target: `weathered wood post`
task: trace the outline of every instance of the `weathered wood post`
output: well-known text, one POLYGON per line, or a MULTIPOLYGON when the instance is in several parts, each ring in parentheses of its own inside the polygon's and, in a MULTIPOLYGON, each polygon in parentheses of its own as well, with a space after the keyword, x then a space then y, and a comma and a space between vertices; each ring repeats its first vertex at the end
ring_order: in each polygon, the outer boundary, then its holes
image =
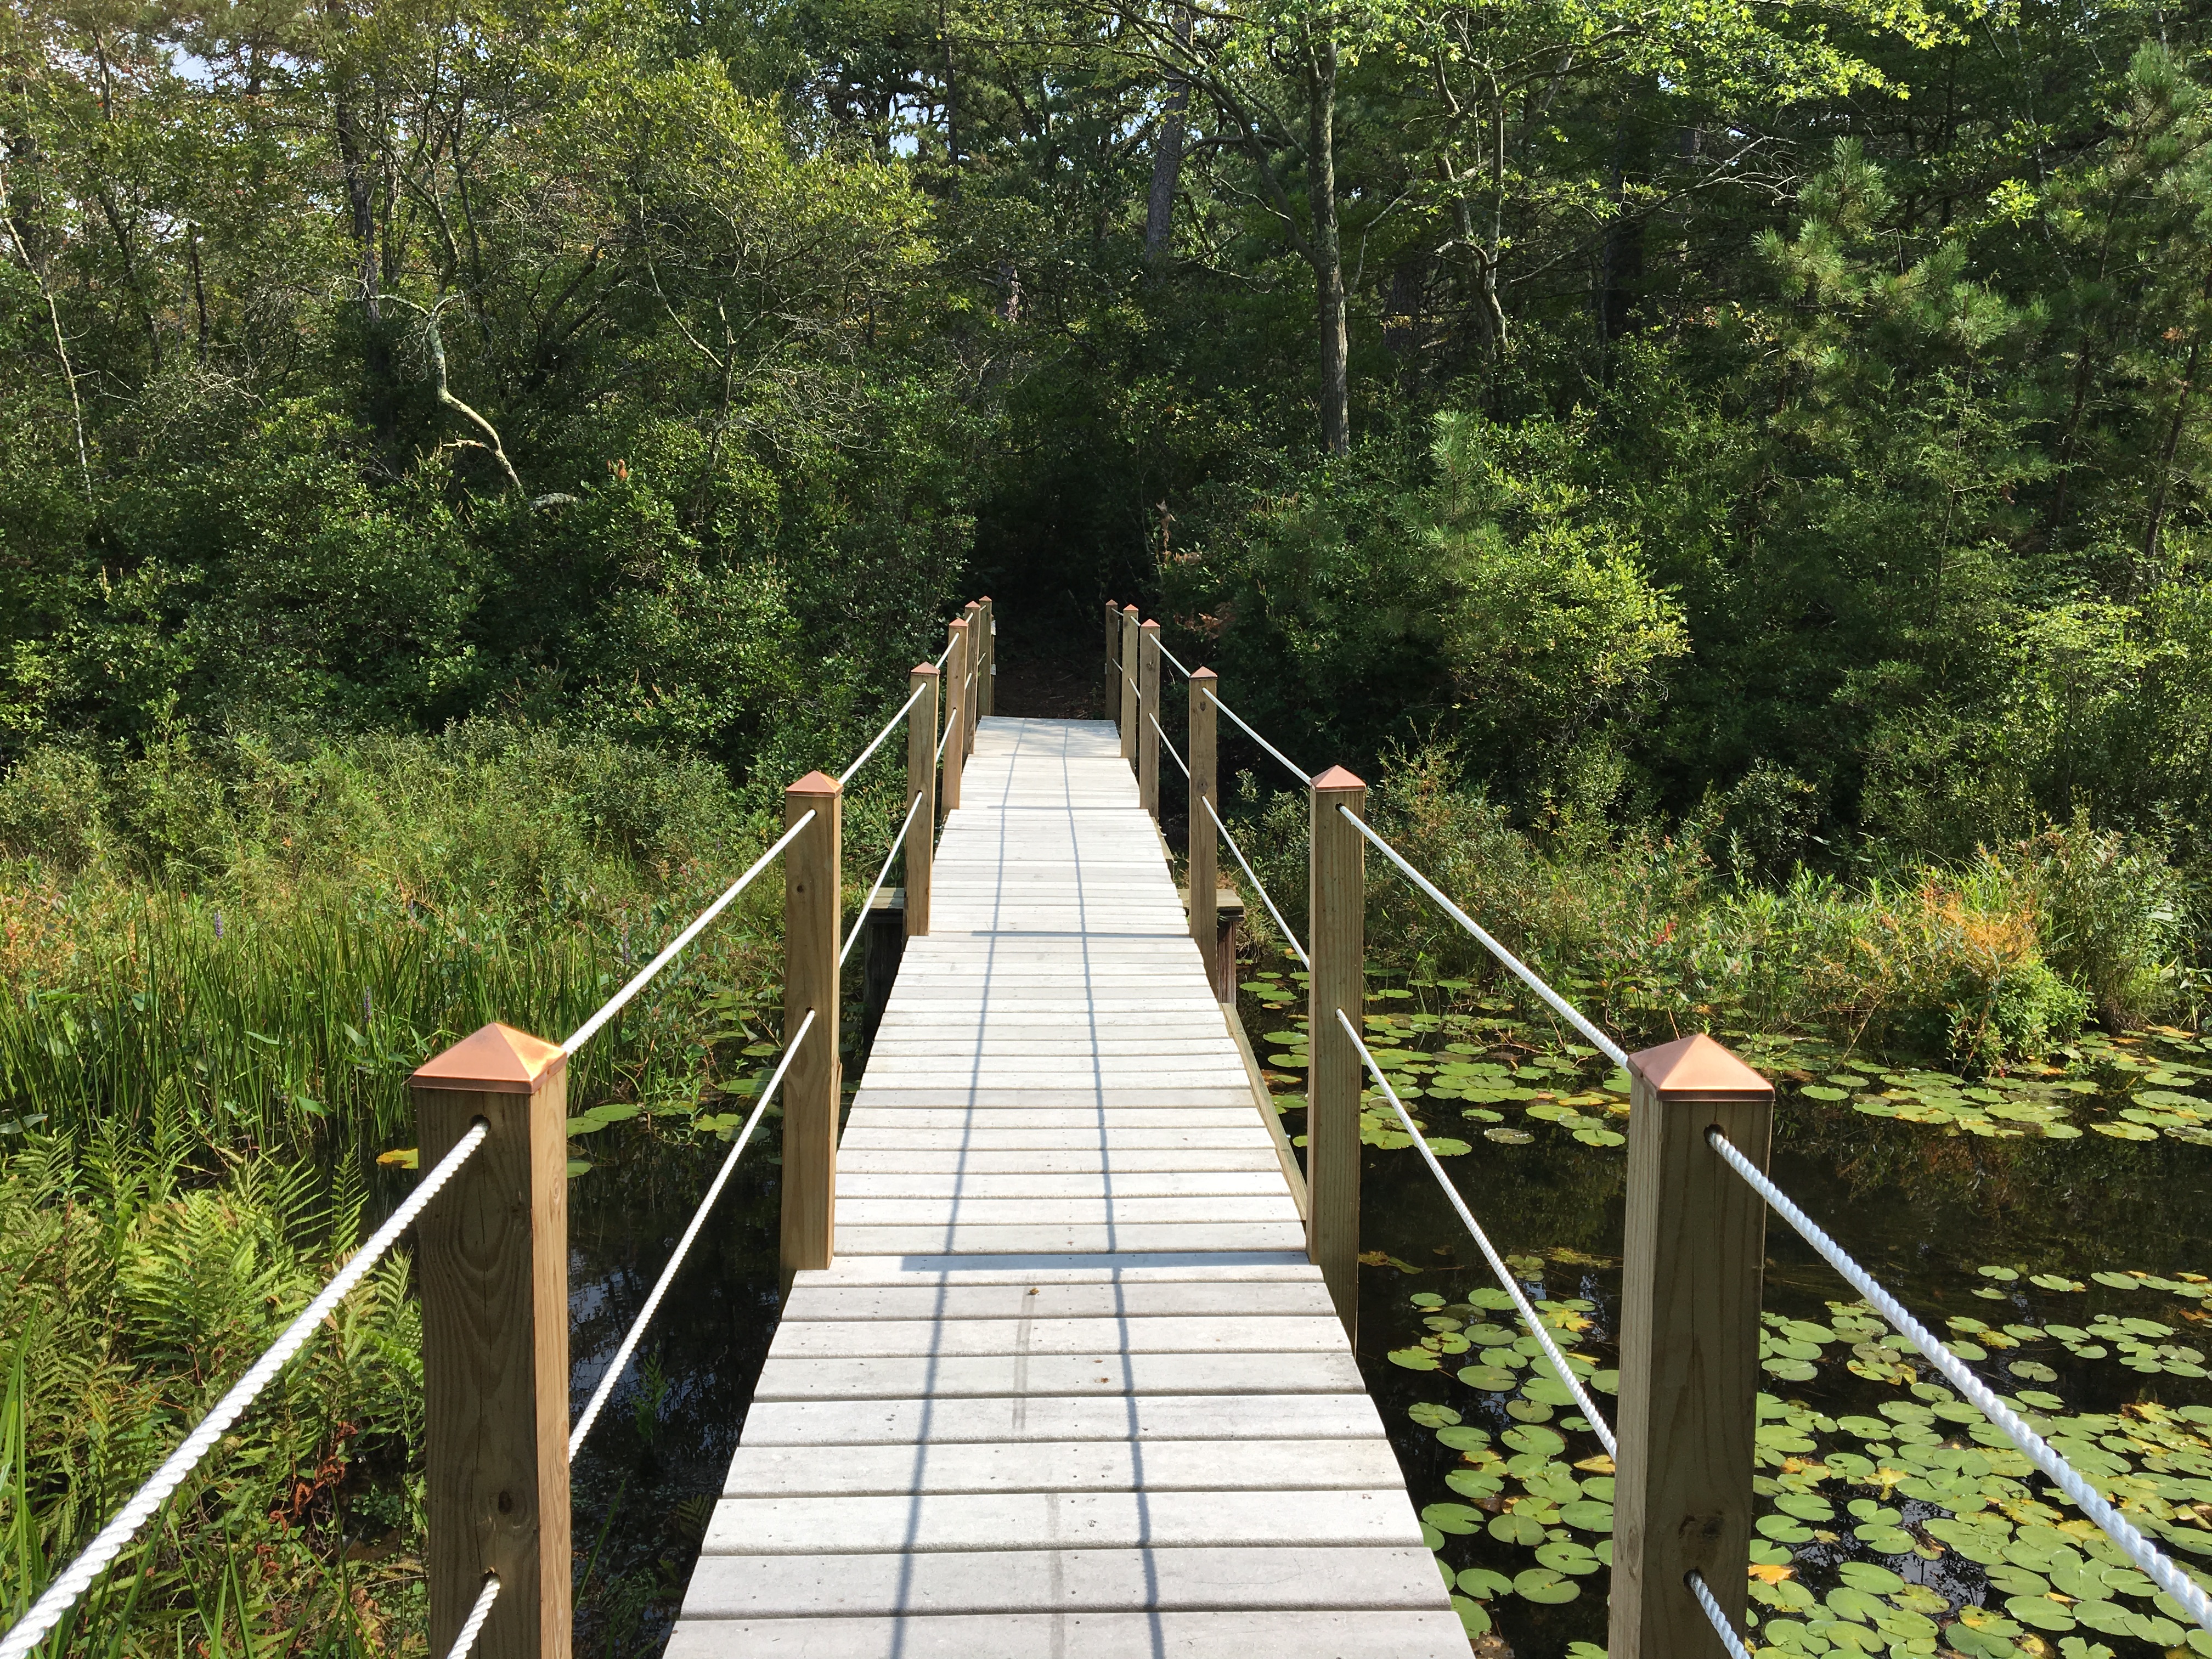
POLYGON ((1685 1581, 1697 1570, 1740 1631, 1745 1610, 1753 1501, 1765 1205, 1710 1148, 1705 1133, 1717 1126, 1746 1157, 1764 1169, 1770 1152, 1772 1086, 1717 1041, 1700 1034, 1632 1054, 1617 1430, 1616 1522, 1607 1651, 1617 1659, 1725 1659, 1725 1651, 1685 1581))
POLYGON ((789 787, 785 793, 787 828, 811 811, 816 816, 786 850, 784 1034, 790 1045, 811 1011, 815 1022, 792 1056, 782 1087, 783 1140, 781 1176, 781 1270, 787 1289, 796 1270, 828 1268, 834 1255, 833 1204, 841 1074, 839 927, 842 906, 842 788, 836 781, 817 770, 789 787))
POLYGON ((907 796, 913 816, 902 851, 905 895, 904 923, 907 938, 924 936, 928 931, 935 824, 936 779, 935 744, 940 674, 934 664, 920 664, 910 672, 910 694, 920 692, 908 712, 907 738, 907 796))
POLYGON ((1121 636, 1121 681, 1119 697, 1121 759, 1133 764, 1135 761, 1138 704, 1139 697, 1134 677, 1139 669, 1139 611, 1133 604, 1124 607, 1121 636))
POLYGON ((963 694, 963 757, 972 754, 980 704, 981 682, 987 652, 982 608, 979 601, 970 601, 963 609, 963 618, 968 628, 964 653, 967 666, 963 694))
POLYGON ((1121 625, 1122 608, 1109 599, 1105 604, 1103 719, 1118 720, 1121 708, 1120 689, 1119 636, 1121 625))
POLYGON ((474 1650, 486 1659, 568 1659, 571 1631, 567 1166, 566 1054, 558 1046, 494 1023, 431 1060, 412 1075, 421 1167, 428 1170, 481 1118, 488 1136, 415 1224, 422 1308, 429 1639, 434 1652, 448 1650, 489 1574, 498 1576, 501 1589, 474 1650))
POLYGON ((1139 805, 1157 820, 1159 817, 1160 726, 1158 722, 1160 664, 1160 627, 1157 620, 1146 620, 1140 625, 1139 662, 1139 724, 1137 763, 1139 805))
POLYGON ((983 639, 983 665, 978 685, 978 708, 980 716, 990 716, 994 713, 996 664, 995 654, 996 627, 992 599, 987 595, 979 601, 981 611, 983 639))
POLYGON ((957 732, 965 726, 962 704, 967 673, 969 629, 965 620, 956 620, 947 625, 951 651, 946 659, 944 684, 945 705, 943 730, 957 734, 944 738, 942 755, 941 810, 946 817, 959 807, 963 744, 957 732))
POLYGON ((1208 966, 1209 977, 1218 988, 1220 983, 1217 914, 1218 836, 1208 809, 1218 810, 1215 712, 1206 696, 1218 686, 1218 675, 1203 665, 1193 672, 1188 682, 1188 753, 1190 769, 1188 836, 1188 912, 1192 935, 1208 966))
POLYGON ((1337 1018, 1339 1009, 1364 1033, 1364 840, 1338 808, 1364 817, 1365 785, 1340 765, 1312 780, 1310 801, 1309 1025, 1310 1056, 1308 1091, 1308 1257, 1320 1267, 1348 1339, 1357 1341, 1361 1147, 1359 1120, 1364 1065, 1337 1018))

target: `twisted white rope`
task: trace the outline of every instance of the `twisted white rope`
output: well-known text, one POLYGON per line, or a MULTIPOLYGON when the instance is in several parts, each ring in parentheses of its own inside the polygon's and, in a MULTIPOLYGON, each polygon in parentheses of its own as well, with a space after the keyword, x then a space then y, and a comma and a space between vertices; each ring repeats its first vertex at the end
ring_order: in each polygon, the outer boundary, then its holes
POLYGON ((1176 751, 1172 739, 1169 738, 1155 716, 1147 714, 1169 756, 1173 758, 1187 780, 1190 777, 1190 769, 1176 751))
POLYGON ((1715 1127, 1705 1137, 1719 1156, 1958 1389, 2116 1543, 2135 1565, 2174 1597, 2199 1626, 2212 1632, 2212 1598, 2126 1520, 2075 1470, 1824 1231, 1715 1127))
POLYGON ((1627 1056, 1620 1045, 1596 1027, 1477 923, 1346 806, 1337 809, 1411 881, 1478 939, 1505 966, 1618 1066, 1626 1066, 1627 1056))
POLYGON ((465 1659, 472 1649, 499 1594, 501 1583, 495 1573, 488 1576, 448 1654, 448 1659, 465 1659))
POLYGON ((866 922, 873 896, 884 886, 892 863, 912 826, 922 797, 918 792, 914 797, 900 831, 892 843, 877 878, 862 902, 860 912, 841 950, 838 960, 841 968, 845 964, 866 922))
POLYGON ((933 665, 941 670, 951 653, 956 641, 949 641, 947 646, 936 659, 933 665))
POLYGON ((1202 694, 1223 714, 1255 741, 1264 750, 1297 777, 1302 786, 1310 787, 1311 777, 1297 766, 1208 690, 1202 694))
POLYGON ((228 1392, 144 1484, 0 1641, 0 1659, 22 1659, 47 1635, 352 1289, 357 1285, 485 1139, 487 1127, 477 1121, 422 1180, 405 1200, 228 1392))
POLYGON ((1567 1362, 1515 1277, 1474 1217, 1358 1030, 1340 1007, 1334 1013, 1397 1115, 1504 1288, 1610 1456, 1618 1455, 1617 1443, 1610 1425, 1567 1362))
POLYGON ((817 814, 811 808, 802 817, 698 917, 562 1044, 564 1053, 573 1055, 629 1002, 795 839, 799 834, 817 814))
POLYGON ((918 684, 913 690, 906 702, 890 719, 860 755, 838 778, 839 787, 842 788, 881 746, 923 695, 926 686, 918 684))
POLYGON ((720 1168, 701 1201, 666 1265, 574 1428, 568 1439, 568 1456, 571 1462, 619 1381, 647 1326, 660 1304, 691 1245, 730 1177, 757 1125, 816 1019, 816 1011, 809 1009, 720 1168))
POLYGON ((948 704, 946 710, 946 720, 936 746, 934 758, 941 762, 950 734, 960 722, 954 716, 957 709, 957 703, 948 704))
POLYGON ((1209 799, 1201 795, 1200 799, 1218 830, 1255 888, 1287 944, 1304 966, 1310 969, 1310 959, 1284 919, 1209 799))
POLYGON ((1686 1576, 1686 1583, 1699 1602, 1714 1630, 1733 1659, 1753 1659, 1750 1649, 1735 1630, 1702 1575, 1693 1568, 1686 1576))
POLYGON ((1188 681, 1192 672, 1176 658, 1162 642, 1156 646, 1161 657, 1174 666, 1188 681))

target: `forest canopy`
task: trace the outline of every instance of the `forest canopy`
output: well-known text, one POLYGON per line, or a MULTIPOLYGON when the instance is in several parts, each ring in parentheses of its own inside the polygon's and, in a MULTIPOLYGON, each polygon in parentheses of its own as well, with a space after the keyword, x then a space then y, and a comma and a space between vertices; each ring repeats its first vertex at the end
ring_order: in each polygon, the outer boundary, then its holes
POLYGON ((1011 641, 1087 640, 1101 599, 1139 597, 1303 751, 1370 763, 1395 744, 1443 742, 1468 781, 1523 810, 1605 822, 1728 814, 1767 868, 1850 854, 1951 859, 2081 816, 2203 868, 2212 649, 2205 576, 2203 347, 2212 310, 2212 132, 2203 18, 2143 5, 1975 0, 1363 0, 1146 5, 823 0, 674 8, 392 0, 15 3, 1 17, 0 765, 58 743, 118 763, 175 734, 436 730, 468 717, 533 720, 720 761, 742 781, 873 708, 958 592, 996 592, 1011 641))

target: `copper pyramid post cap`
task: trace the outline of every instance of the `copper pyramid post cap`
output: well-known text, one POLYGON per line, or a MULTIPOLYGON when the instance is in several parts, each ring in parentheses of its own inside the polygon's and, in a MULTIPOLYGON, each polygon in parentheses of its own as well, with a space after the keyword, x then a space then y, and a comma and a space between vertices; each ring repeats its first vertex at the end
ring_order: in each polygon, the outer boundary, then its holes
POLYGON ((1345 790, 1366 788, 1364 781, 1340 764, 1330 768, 1310 781, 1312 787, 1316 790, 1345 790))
POLYGON ((493 1022, 441 1053, 413 1073, 409 1081, 413 1087, 459 1092, 531 1094, 565 1066, 567 1054, 562 1048, 501 1023, 493 1022))
POLYGON ((1628 1067, 1654 1088, 1668 1094, 1715 1100, 1765 1098, 1772 1094, 1772 1085, 1722 1044, 1706 1034, 1699 1033, 1635 1053, 1628 1057, 1628 1067))
POLYGON ((1158 631, 1161 626, 1157 619, 1146 619, 1140 625, 1140 629, 1158 631))
POLYGON ((923 662, 915 665, 909 673, 915 675, 926 675, 934 677, 939 675, 941 672, 935 663, 923 662))
POLYGON ((1139 608, 1134 604, 1128 604, 1123 607, 1125 613, 1131 614, 1138 613, 1139 608))
POLYGON ((1191 680, 1203 679, 1212 681, 1218 681, 1218 674, 1208 667, 1201 665, 1192 672, 1189 677, 1191 680))
POLYGON ((831 795, 841 792, 841 784, 818 769, 809 773, 787 787, 786 794, 811 795, 815 794, 831 795))

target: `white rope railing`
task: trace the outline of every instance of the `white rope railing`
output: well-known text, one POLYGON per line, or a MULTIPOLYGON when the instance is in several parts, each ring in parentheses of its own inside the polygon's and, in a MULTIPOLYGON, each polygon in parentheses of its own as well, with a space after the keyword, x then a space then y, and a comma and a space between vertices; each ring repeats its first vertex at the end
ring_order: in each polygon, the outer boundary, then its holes
POLYGON ((914 689, 906 702, 892 715, 859 757, 836 780, 842 790, 877 751, 922 696, 927 687, 919 684, 914 689))
POLYGON ((447 1659, 465 1659, 473 1648, 496 1600, 501 1588, 501 1581, 495 1573, 488 1576, 447 1655, 447 1659))
POLYGON ((1686 1577, 1686 1582, 1700 1605, 1713 1629, 1732 1659, 1754 1659, 1752 1652, 1741 1637, 1738 1634, 1701 1574, 1693 1569, 1686 1577))
POLYGON ((561 1045, 565 1054, 574 1054, 767 867, 817 814, 810 808, 708 907, 561 1045))
POLYGON ((1335 1011, 1338 1021, 1357 1047, 1364 1060, 1500 1283, 1610 1456, 1619 1454, 1616 1440, 1611 1426, 1568 1363, 1511 1272, 1476 1220, 1351 1019, 1340 1007, 1335 1011))
POLYGON ((2212 1632, 2212 1597, 2160 1551, 1955 1355, 1911 1315, 1715 1127, 1705 1136, 1716 1152, 1873 1306, 2112 1540, 2136 1565, 2164 1589, 2199 1626, 2212 1632))
POLYGON ((858 915, 841 949, 838 960, 841 968, 845 964, 866 923, 872 899, 884 886, 893 862, 910 830, 923 797, 918 792, 914 797, 898 834, 892 842, 875 881, 862 901, 858 915))
POLYGON ((1224 714, 1271 756, 1297 777, 1302 786, 1311 787, 1311 775, 1300 769, 1208 690, 1203 693, 1219 712, 1224 714))
POLYGON ((1288 925, 1217 811, 1211 800, 1201 795, 1200 799, 1218 830, 1255 890, 1288 945, 1304 966, 1310 971, 1310 958, 1288 925))
POLYGON ((1158 643, 1156 647, 1163 659, 1172 665, 1188 680, 1191 678, 1191 671, 1178 660, 1164 643, 1158 643))
POLYGON ((941 763, 944 755, 946 744, 952 732, 962 722, 953 717, 956 711, 952 707, 947 707, 945 721, 938 740, 933 758, 941 763))
POLYGON ((1407 878, 1484 945, 1498 960, 1526 984, 1615 1064, 1626 1067, 1628 1056, 1621 1047, 1583 1015, 1477 923, 1349 808, 1340 805, 1337 810, 1389 860, 1407 878))
POLYGON ((1168 738, 1155 715, 1147 715, 1170 757, 1173 758, 1187 780, 1191 777, 1190 769, 1176 750, 1173 741, 1168 738))
POLYGON ((956 641, 949 641, 946 647, 934 660, 934 665, 941 670, 951 653, 956 641))
POLYGON ((342 1301, 385 1254, 484 1139, 488 1127, 479 1120, 419 1182, 410 1194, 226 1394, 135 1494, 0 1641, 0 1659, 24 1659, 60 1620, 342 1301))
POLYGON ((755 1128, 816 1019, 816 1010, 809 1009, 690 1220, 659 1277, 570 1433, 568 1456, 573 1460, 625 1370, 647 1326, 653 1316, 701 1229, 730 1177, 755 1128))

